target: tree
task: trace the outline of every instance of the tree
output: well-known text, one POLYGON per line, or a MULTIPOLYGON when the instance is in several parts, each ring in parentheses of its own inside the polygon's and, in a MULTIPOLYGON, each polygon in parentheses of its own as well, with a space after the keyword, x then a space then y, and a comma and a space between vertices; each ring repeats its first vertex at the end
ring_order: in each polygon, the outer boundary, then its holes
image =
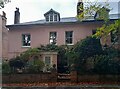
POLYGON ((88 38, 84 39, 76 44, 75 44, 73 48, 73 52, 74 52, 76 53, 73 53, 77 55, 75 61, 74 59, 75 63, 74 61, 75 65, 75 69, 79 72, 77 73, 84 73, 86 69, 85 68, 85 63, 86 63, 88 58, 94 56, 94 55, 98 55, 102 54, 103 51, 100 43, 99 39, 94 38, 90 37, 86 37, 88 38))
POLYGON ((9 62, 9 66, 10 66, 12 72, 15 72, 17 68, 18 69, 22 69, 25 65, 25 62, 23 60, 22 61, 18 55, 16 58, 12 58, 9 62))
POLYGON ((103 20, 104 22, 104 23, 101 27, 97 28, 96 34, 93 35, 93 37, 99 38, 104 37, 105 41, 106 40, 108 35, 111 34, 111 31, 113 36, 114 34, 115 38, 113 40, 114 42, 112 43, 114 43, 120 39, 119 36, 120 32, 119 27, 120 19, 118 20, 116 20, 112 23, 110 23, 108 16, 109 15, 106 15, 105 11, 110 10, 111 10, 107 0, 103 3, 102 4, 98 3, 98 0, 97 0, 93 3, 94 2, 87 2, 86 0, 87 5, 86 3, 86 8, 84 8, 84 11, 79 15, 77 17, 82 20, 87 18, 87 16, 85 17, 84 18, 82 14, 89 14, 89 16, 92 16, 97 14, 98 12, 101 16, 96 20, 103 20))
MULTIPOLYGON (((93 2, 89 2, 88 1, 87 6, 81 14, 77 16, 81 21, 85 19, 87 19, 87 17, 83 17, 82 13, 83 14, 85 15, 89 13, 89 16, 97 16, 98 12, 99 13, 98 18, 95 20, 101 20, 103 21, 103 25, 101 27, 97 28, 97 30, 95 34, 91 36, 94 38, 94 37, 100 39, 104 37, 104 41, 106 41, 107 37, 110 35, 111 35, 113 43, 111 46, 114 46, 114 43, 118 42, 120 39, 120 31, 119 27, 120 19, 116 20, 113 21, 109 20, 108 15, 109 14, 105 13, 106 11, 111 10, 109 6, 108 2, 104 2, 104 5, 103 3, 101 4, 98 3, 97 0, 95 1, 97 2, 91 3, 93 2)), ((83 57, 88 56, 89 56, 88 58, 86 57, 88 59, 94 59, 98 61, 96 65, 95 66, 95 71, 99 72, 100 73, 104 72, 105 73, 115 73, 115 71, 119 69, 116 69, 120 66, 116 66, 120 63, 117 63, 114 59, 116 59, 116 58, 117 57, 118 57, 117 60, 118 58, 119 60, 119 56, 117 56, 116 52, 112 52, 112 54, 116 54, 114 55, 111 55, 109 50, 108 52, 107 50, 107 54, 105 55, 106 54, 102 54, 102 56, 96 54, 96 55, 93 55, 94 53, 90 56, 90 55, 89 53, 88 55, 83 56, 83 52, 86 50, 84 49, 82 53, 81 53, 83 57), (112 58, 113 60, 109 60, 112 58), (97 55, 97 57, 95 56, 97 55), (99 60, 100 58, 100 62, 99 60), (110 71, 109 69, 110 67, 110 71), (111 57, 112 56, 114 57, 111 57)), ((78 65, 78 69, 82 69, 80 70, 85 71, 84 62, 80 61, 80 59, 76 62, 78 65)), ((116 72, 117 74, 118 72, 118 71, 116 72)), ((109 49, 111 48, 106 48, 109 49)), ((91 52, 92 54, 92 51, 91 52)), ((86 54, 87 52, 88 53, 87 51, 86 54)))
POLYGON ((3 6, 12 0, 0 0, 0 9, 5 7, 3 6))

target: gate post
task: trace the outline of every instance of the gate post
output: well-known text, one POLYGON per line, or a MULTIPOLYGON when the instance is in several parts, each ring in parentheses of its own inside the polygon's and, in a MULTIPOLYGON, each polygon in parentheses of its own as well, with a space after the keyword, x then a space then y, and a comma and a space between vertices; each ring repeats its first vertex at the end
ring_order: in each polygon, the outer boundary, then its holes
POLYGON ((71 71, 70 76, 71 74, 71 82, 76 83, 77 83, 77 79, 78 81, 77 76, 77 71, 71 71))

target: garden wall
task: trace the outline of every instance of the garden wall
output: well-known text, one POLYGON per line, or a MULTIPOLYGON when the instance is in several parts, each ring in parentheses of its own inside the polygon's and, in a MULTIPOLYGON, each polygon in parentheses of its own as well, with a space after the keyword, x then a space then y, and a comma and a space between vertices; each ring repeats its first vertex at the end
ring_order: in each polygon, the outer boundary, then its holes
POLYGON ((56 73, 42 73, 40 74, 8 74, 10 75, 4 74, 2 76, 2 82, 5 83, 26 83, 39 82, 45 83, 46 82, 56 82, 57 81, 57 77, 56 73))
POLYGON ((78 78, 78 82, 112 82, 110 83, 115 82, 120 82, 120 75, 79 75, 78 78))
POLYGON ((120 75, 104 74, 105 75, 99 74, 89 74, 77 75, 77 72, 76 71, 72 71, 71 74, 71 82, 102 82, 100 83, 104 82, 102 83, 106 82, 111 83, 116 83, 114 82, 120 83, 120 75))
MULTIPOLYGON (((2 82, 5 83, 31 83, 35 82, 44 83, 53 82, 57 82, 57 73, 42 73, 40 74, 3 74, 2 77, 2 82)), ((109 82, 111 83, 116 82, 120 83, 120 75, 82 75, 76 76, 78 75, 74 72, 70 74, 70 81, 67 82, 75 82, 73 83, 78 82, 106 82, 110 83, 109 82)))

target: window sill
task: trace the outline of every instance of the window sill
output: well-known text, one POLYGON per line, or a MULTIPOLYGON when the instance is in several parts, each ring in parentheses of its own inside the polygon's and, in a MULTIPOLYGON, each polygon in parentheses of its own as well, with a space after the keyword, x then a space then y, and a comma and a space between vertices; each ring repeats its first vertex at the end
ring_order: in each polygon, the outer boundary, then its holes
POLYGON ((75 45, 73 43, 71 44, 65 44, 68 45, 72 45, 70 46, 75 45))
POLYGON ((22 48, 30 48, 32 46, 22 46, 22 48))

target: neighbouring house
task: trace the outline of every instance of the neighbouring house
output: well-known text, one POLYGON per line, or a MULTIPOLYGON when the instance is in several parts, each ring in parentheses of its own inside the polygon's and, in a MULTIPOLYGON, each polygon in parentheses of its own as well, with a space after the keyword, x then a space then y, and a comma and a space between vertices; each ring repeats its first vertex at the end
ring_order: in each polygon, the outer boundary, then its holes
MULTIPOLYGON (((96 20, 96 17, 93 16, 93 17, 80 21, 75 17, 70 17, 62 18, 60 17, 60 13, 52 9, 51 9, 47 12, 44 14, 45 18, 46 19, 34 21, 22 23, 20 23, 20 15, 19 8, 16 8, 15 15, 14 24, 12 25, 7 25, 7 28, 9 28, 8 33, 8 39, 9 37, 8 46, 9 50, 8 51, 8 59, 18 56, 21 53, 25 51, 30 48, 40 47, 40 45, 54 44, 57 45, 74 45, 74 44, 82 39, 86 38, 86 37, 91 35, 94 34, 95 30, 103 24, 103 21, 101 20, 96 20)), ((51 54, 48 52, 46 52, 44 57, 43 59, 47 60, 49 57, 49 61, 55 60, 54 58, 47 54, 51 54)), ((79 11, 79 6, 83 6, 83 2, 80 0, 79 1, 77 5, 77 14, 79 14, 84 11, 80 10, 79 11)), ((110 19, 111 22, 117 19, 118 19, 118 15, 113 15, 110 19)), ((108 43, 112 42, 110 41, 112 40, 108 39, 108 43)), ((96 15, 97 17, 99 16, 97 15, 96 15)), ((56 53, 55 53, 56 55, 58 54, 56 53)), ((56 59, 57 61, 57 58, 56 59)))
POLYGON ((5 59, 5 61, 8 57, 8 28, 6 26, 6 20, 7 20, 5 12, 4 11, 2 15, 0 15, 0 62, 1 60, 1 59, 5 59))

